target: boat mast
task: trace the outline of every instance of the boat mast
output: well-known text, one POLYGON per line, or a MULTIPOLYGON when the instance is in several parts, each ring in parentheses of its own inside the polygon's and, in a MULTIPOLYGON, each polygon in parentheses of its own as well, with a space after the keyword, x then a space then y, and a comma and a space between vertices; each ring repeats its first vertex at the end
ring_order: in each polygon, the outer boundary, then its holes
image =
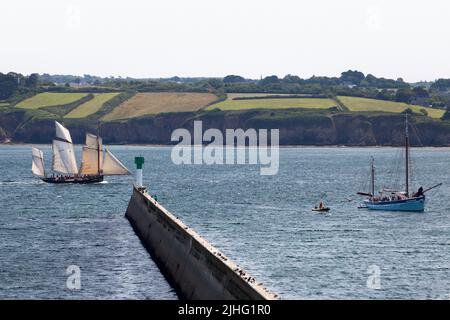
POLYGON ((98 175, 100 175, 100 143, 100 122, 98 122, 97 131, 97 161, 98 175))
POLYGON ((405 185, 405 190, 407 198, 409 195, 409 142, 408 123, 408 113, 406 112, 406 118, 405 125, 406 123, 405 134, 405 162, 406 160, 405 167, 405 179, 406 177, 405 185))
POLYGON ((372 156, 371 167, 371 192, 373 198, 375 195, 375 172, 374 163, 374 159, 372 156))

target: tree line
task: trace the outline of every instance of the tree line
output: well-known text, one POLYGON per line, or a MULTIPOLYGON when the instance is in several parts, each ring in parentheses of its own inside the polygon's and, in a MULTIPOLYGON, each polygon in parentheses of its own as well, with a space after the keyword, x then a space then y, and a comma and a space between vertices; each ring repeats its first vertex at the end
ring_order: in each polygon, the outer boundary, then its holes
POLYGON ((38 84, 39 74, 35 73, 25 76, 18 73, 10 72, 6 74, 0 73, 0 100, 4 100, 8 99, 20 90, 24 91, 28 91, 29 89, 33 89, 37 88, 38 84))
POLYGON ((125 91, 150 92, 178 91, 183 92, 211 92, 216 94, 220 97, 225 97, 226 93, 274 93, 305 94, 329 96, 346 95, 395 101, 442 108, 450 108, 450 79, 439 79, 428 86, 414 86, 406 82, 402 78, 394 79, 379 78, 371 74, 365 74, 357 70, 349 70, 341 73, 340 77, 314 76, 304 79, 296 75, 289 74, 281 78, 275 75, 271 75, 257 80, 253 79, 247 79, 239 75, 228 75, 222 78, 189 78, 177 77, 154 79, 139 79, 115 77, 99 77, 86 74, 82 76, 39 74, 34 73, 27 76, 12 72, 5 74, 0 73, 0 100, 6 100, 13 96, 31 92, 48 90, 57 92, 72 91, 77 90, 79 84, 84 85, 79 90, 88 90, 107 89, 125 91))

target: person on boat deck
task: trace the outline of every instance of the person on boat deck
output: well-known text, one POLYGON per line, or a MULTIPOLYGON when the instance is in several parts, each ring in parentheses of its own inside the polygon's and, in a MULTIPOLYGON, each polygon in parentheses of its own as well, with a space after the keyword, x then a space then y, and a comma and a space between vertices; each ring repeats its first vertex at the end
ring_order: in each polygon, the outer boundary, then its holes
POLYGON ((418 197, 423 196, 423 187, 421 186, 416 193, 413 194, 413 197, 418 197))
POLYGON ((405 200, 408 198, 403 194, 399 194, 398 196, 398 200, 405 200))
POLYGON ((322 200, 319 204, 319 209, 323 209, 324 207, 323 201, 322 200))

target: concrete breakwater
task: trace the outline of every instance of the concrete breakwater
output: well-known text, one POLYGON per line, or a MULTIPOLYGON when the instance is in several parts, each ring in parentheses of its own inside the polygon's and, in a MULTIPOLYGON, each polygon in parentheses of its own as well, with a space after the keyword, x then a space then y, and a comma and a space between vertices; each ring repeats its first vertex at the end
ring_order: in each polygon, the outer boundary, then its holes
POLYGON ((167 210, 141 188, 134 187, 132 195, 125 215, 130 222, 134 230, 165 276, 177 291, 181 298, 186 299, 223 300, 267 300, 278 299, 277 294, 271 292, 218 250, 167 210))

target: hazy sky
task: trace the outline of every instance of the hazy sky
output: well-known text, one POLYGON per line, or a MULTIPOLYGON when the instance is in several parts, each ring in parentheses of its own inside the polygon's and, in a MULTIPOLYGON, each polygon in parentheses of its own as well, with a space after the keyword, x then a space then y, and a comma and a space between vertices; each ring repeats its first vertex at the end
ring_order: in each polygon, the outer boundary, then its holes
POLYGON ((161 77, 174 76, 224 76, 228 74, 237 74, 253 78, 261 76, 295 74, 304 78, 314 75, 339 75, 342 70, 355 69, 378 76, 394 78, 401 77, 408 81, 431 80, 441 77, 450 78, 450 1, 442 0, 377 0, 313 0, 309 1, 291 0, 110 0, 41 0, 37 1, 15 0, 0 0, 0 72, 16 71, 23 73, 93 74, 103 76, 161 77))

